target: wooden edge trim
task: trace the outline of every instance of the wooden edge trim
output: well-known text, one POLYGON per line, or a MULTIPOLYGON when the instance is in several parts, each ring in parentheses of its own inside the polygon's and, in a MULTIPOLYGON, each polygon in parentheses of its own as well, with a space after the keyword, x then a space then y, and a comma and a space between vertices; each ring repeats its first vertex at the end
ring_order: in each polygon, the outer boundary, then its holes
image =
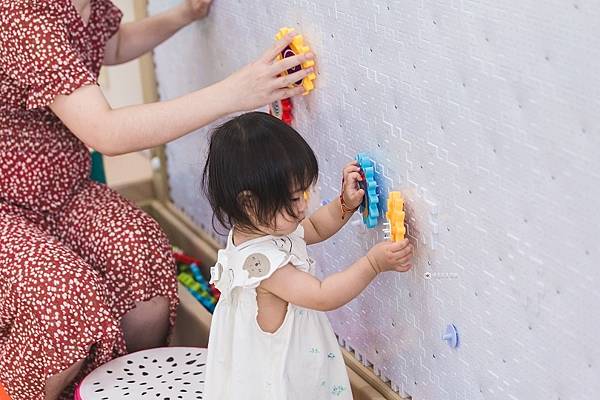
POLYGON ((392 389, 390 385, 384 382, 379 378, 376 375, 373 369, 365 366, 356 358, 354 354, 342 347, 341 349, 344 360, 348 368, 352 370, 365 381, 382 396, 381 399, 392 400, 409 400, 411 397, 403 397, 392 389))

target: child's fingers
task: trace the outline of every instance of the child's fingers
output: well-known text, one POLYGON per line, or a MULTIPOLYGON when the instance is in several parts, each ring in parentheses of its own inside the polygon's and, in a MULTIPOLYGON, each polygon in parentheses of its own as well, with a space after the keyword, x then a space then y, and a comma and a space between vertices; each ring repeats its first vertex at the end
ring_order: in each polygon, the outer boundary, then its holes
POLYGON ((356 160, 345 165, 343 169, 343 173, 345 174, 356 171, 360 171, 360 167, 357 165, 356 160))
POLYGON ((397 267, 394 268, 395 271, 400 272, 405 272, 409 271, 412 267, 412 264, 404 264, 406 265, 401 265, 397 267))
POLYGON ((412 258, 412 253, 410 253, 397 258, 397 263, 398 265, 402 265, 409 264, 412 258))
POLYGON ((356 188, 356 185, 358 181, 362 180, 360 173, 356 172, 350 172, 346 177, 346 183, 347 187, 354 189, 356 188))
POLYGON ((390 250, 393 252, 397 252, 402 250, 410 244, 409 240, 405 238, 405 239, 402 240, 398 242, 394 242, 390 244, 390 250))
POLYGON ((362 198, 364 197, 365 193, 363 189, 360 189, 350 194, 351 200, 353 202, 360 200, 361 200, 362 203, 362 198))

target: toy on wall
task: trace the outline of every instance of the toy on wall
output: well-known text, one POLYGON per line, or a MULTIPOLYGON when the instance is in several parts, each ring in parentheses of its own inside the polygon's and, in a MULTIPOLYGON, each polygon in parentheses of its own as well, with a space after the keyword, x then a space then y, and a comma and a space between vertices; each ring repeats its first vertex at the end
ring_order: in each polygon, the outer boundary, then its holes
POLYGON ((289 125, 291 125, 293 121, 293 104, 291 99, 287 98, 271 103, 270 108, 270 114, 276 117, 284 122, 289 125))
POLYGON ((364 190, 365 194, 360 209, 363 219, 363 223, 370 229, 375 228, 378 224, 378 219, 380 215, 379 210, 379 197, 377 191, 378 186, 374 176, 375 172, 373 161, 364 153, 359 153, 356 158, 361 169, 361 173, 362 181, 359 181, 360 188, 364 190))
MULTIPOLYGON (((304 39, 302 35, 296 35, 288 46, 277 56, 277 60, 282 60, 286 58, 310 52, 310 48, 304 44, 304 39)), ((300 85, 305 88, 304 96, 314 89, 314 81, 316 78, 316 74, 312 72, 304 78, 292 84, 292 87, 300 85)), ((283 72, 283 75, 287 75, 308 68, 314 67, 315 63, 314 60, 307 60, 300 65, 283 72)), ((281 30, 275 36, 276 40, 280 40, 293 30, 287 27, 279 29, 281 30)))
POLYGON ((386 227, 384 230, 387 238, 395 242, 398 242, 404 239, 406 232, 405 223, 404 200, 400 192, 396 191, 391 191, 387 201, 387 209, 386 216, 387 222, 385 223, 386 227))

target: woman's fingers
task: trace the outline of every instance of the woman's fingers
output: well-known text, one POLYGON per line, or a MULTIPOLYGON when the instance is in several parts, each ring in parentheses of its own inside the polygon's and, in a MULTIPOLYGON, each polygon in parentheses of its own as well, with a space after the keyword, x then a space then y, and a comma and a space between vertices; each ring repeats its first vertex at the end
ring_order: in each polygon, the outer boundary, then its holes
POLYGON ((286 87, 293 83, 300 81, 309 74, 313 72, 313 71, 312 67, 308 69, 303 69, 301 70, 285 76, 278 78, 277 83, 278 81, 278 88, 281 88, 286 87))
POLYGON ((265 52, 260 59, 266 63, 271 63, 291 42, 296 35, 296 32, 291 32, 286 35, 280 40, 275 43, 272 47, 265 52))
POLYGON ((296 96, 301 95, 305 92, 305 91, 304 87, 300 86, 295 86, 297 87, 279 89, 273 92, 273 97, 271 101, 271 102, 296 96))
POLYGON ((306 54, 301 54, 286 58, 280 61, 274 63, 272 67, 272 72, 274 75, 278 75, 285 71, 293 68, 305 62, 314 58, 313 53, 304 53, 306 54))

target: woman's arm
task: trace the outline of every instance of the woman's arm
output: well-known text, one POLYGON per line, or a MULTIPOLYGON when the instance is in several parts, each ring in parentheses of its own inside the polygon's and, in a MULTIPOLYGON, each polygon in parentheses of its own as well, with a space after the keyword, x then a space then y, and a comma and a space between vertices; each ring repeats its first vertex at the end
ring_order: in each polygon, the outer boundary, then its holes
POLYGON ((292 34, 278 42, 259 59, 240 70, 224 80, 208 87, 169 101, 151 104, 111 109, 98 86, 85 86, 68 95, 58 95, 50 106, 52 110, 74 134, 87 145, 109 156, 117 155, 149 148, 174 140, 217 119, 230 113, 255 109, 277 100, 302 94, 305 90, 301 86, 293 88, 287 87, 292 83, 305 77, 312 69, 301 70, 293 74, 280 77, 280 73, 313 58, 312 54, 298 55, 274 63, 275 57, 294 39, 292 34))
POLYGON ((115 35, 108 41, 105 48, 104 65, 112 65, 125 63, 138 57, 153 49, 161 43, 168 39, 180 29, 194 21, 205 17, 208 13, 212 0, 186 0, 180 5, 160 14, 143 19, 139 21, 123 24, 115 35))
MULTIPOLYGON (((321 242, 328 239, 340 230, 350 219, 351 215, 346 212, 345 216, 342 212, 340 199, 339 197, 325 206, 319 208, 316 212, 302 222, 304 230, 304 238, 307 244, 313 244, 321 242)), ((344 183, 342 189, 346 205, 349 209, 354 209, 358 207, 362 201, 364 196, 364 190, 358 188, 358 182, 362 179, 360 175, 360 169, 355 160, 344 167, 343 171, 344 183)))

